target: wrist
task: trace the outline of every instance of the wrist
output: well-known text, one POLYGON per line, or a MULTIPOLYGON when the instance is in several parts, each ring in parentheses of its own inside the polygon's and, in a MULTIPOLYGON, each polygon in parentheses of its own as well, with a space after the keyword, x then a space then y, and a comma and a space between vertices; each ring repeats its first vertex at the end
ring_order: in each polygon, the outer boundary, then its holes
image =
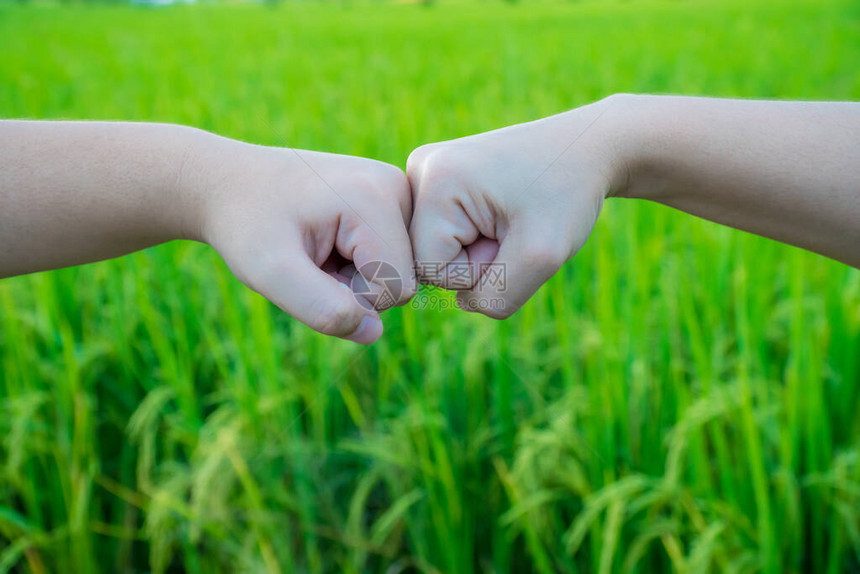
POLYGON ((589 173, 596 177, 586 187, 593 188, 600 202, 609 197, 631 197, 631 191, 635 184, 634 178, 640 155, 640 129, 637 124, 636 109, 641 106, 641 96, 626 94, 615 94, 557 116, 560 122, 553 122, 555 136, 569 140, 565 143, 574 153, 565 153, 570 173, 589 173))
POLYGON ((669 188, 666 146, 667 139, 665 135, 672 118, 660 118, 660 97, 631 94, 615 94, 602 101, 608 104, 604 128, 615 166, 615 182, 607 197, 643 199, 658 201, 664 200, 669 188))
POLYGON ((171 213, 174 239, 183 239, 203 242, 203 223, 207 190, 202 175, 205 171, 204 163, 207 149, 216 136, 205 131, 190 127, 176 125, 170 127, 172 131, 171 138, 174 145, 174 161, 172 167, 172 187, 169 192, 170 200, 165 205, 171 213))
POLYGON ((602 106, 598 129, 601 146, 608 183, 606 197, 635 198, 640 183, 639 172, 642 156, 643 140, 640 125, 640 116, 643 104, 643 96, 622 93, 609 96, 594 104, 602 106))
POLYGON ((180 238, 206 243, 210 243, 208 223, 217 200, 218 191, 233 175, 230 171, 230 166, 234 165, 237 154, 246 144, 210 133, 200 129, 183 127, 181 137, 182 143, 179 158, 176 164, 176 207, 178 214, 180 238))

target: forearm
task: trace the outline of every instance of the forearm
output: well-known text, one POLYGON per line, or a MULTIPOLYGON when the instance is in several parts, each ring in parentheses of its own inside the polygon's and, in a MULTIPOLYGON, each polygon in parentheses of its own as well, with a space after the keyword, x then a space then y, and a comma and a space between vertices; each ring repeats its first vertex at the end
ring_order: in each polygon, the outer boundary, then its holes
POLYGON ((174 239, 192 237, 195 233, 195 197, 182 192, 183 164, 194 145, 207 134, 192 129, 169 125, 95 122, 56 122, 0 121, 0 277, 8 276, 90 262, 117 256, 174 239))
POLYGON ((620 96, 612 99, 613 111, 607 113, 606 127, 615 131, 617 146, 625 160, 625 183, 616 190, 617 195, 653 200, 710 220, 802 247, 860 268, 860 103, 772 102, 660 96, 620 96))

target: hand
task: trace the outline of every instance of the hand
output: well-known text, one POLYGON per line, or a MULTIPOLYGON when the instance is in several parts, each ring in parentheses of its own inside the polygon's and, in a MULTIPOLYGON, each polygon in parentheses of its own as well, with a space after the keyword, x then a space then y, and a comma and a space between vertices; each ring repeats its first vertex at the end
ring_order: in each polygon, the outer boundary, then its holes
POLYGON ((611 162, 610 142, 598 128, 613 101, 605 100, 568 113, 465 138, 422 146, 410 155, 406 169, 413 192, 414 211, 410 232, 420 282, 458 290, 458 306, 496 318, 507 318, 525 303, 559 268, 583 246, 597 218, 607 193, 623 179, 623 170, 611 162), (504 265, 504 281, 484 281, 480 271, 491 262, 504 265), (453 266, 470 269, 464 278, 452 270, 453 266))
POLYGON ((411 197, 405 174, 393 166, 373 160, 315 152, 254 146, 220 138, 192 155, 184 177, 195 191, 200 213, 198 236, 219 252, 237 278, 294 317, 319 332, 366 344, 376 341, 383 334, 378 312, 392 305, 405 303, 415 292, 412 252, 406 228, 411 216, 411 197), (387 288, 382 279, 368 276, 369 294, 356 294, 348 285, 362 266, 376 261, 389 263, 400 277, 402 288, 392 290, 392 301, 380 296, 387 288))

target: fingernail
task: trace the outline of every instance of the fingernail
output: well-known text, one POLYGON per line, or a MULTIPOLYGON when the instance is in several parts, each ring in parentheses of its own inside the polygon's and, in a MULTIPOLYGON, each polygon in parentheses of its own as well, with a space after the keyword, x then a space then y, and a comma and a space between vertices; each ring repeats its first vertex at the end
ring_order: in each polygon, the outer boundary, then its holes
POLYGON ((378 317, 366 316, 361 320, 358 328, 351 334, 343 338, 361 344, 371 344, 381 337, 383 330, 383 326, 381 321, 378 317))

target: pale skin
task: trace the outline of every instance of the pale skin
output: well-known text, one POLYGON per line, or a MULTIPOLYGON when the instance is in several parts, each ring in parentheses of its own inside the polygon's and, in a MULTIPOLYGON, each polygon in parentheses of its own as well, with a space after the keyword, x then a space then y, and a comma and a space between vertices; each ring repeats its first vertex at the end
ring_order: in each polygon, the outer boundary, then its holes
POLYGON ((458 290, 459 307, 503 319, 517 310, 586 242, 607 196, 653 200, 704 218, 813 251, 860 268, 860 103, 772 102, 662 96, 617 95, 559 115, 456 140, 423 146, 413 151, 406 166, 413 193, 414 210, 410 231, 420 281, 458 290), (471 285, 453 284, 442 267, 421 262, 474 263, 471 285), (503 262, 507 268, 505 283, 479 281, 480 264, 503 262), (487 304, 491 298, 504 304, 487 304))
POLYGON ((155 124, 0 121, 0 278, 111 258, 174 239, 200 240, 215 248, 240 280, 304 323, 321 332, 361 343, 373 343, 383 332, 378 310, 365 305, 344 285, 366 261, 386 261, 406 280, 400 299, 386 304, 403 304, 414 294, 413 257, 422 281, 457 290, 461 306, 501 319, 512 314, 584 244, 607 197, 629 197, 656 201, 711 220, 808 249, 860 268, 860 103, 769 102, 659 96, 617 95, 563 114, 470 137, 420 147, 408 158, 407 177, 394 166, 362 158, 250 145, 189 128, 155 124), (443 266, 456 262, 505 264, 505 285, 481 282, 477 271, 464 281, 447 279, 443 266), (491 298, 504 304, 480 305, 491 298))
POLYGON ((398 304, 410 299, 414 289, 413 262, 407 227, 411 213, 411 197, 407 179, 400 169, 384 163, 356 157, 250 145, 189 128, 169 125, 73 122, 30 122, 0 121, 0 278, 106 259, 175 239, 199 240, 214 247, 241 281, 314 330, 365 344, 373 342, 383 334, 378 309, 360 303, 346 284, 358 265, 373 261, 387 261, 407 280, 398 304))

